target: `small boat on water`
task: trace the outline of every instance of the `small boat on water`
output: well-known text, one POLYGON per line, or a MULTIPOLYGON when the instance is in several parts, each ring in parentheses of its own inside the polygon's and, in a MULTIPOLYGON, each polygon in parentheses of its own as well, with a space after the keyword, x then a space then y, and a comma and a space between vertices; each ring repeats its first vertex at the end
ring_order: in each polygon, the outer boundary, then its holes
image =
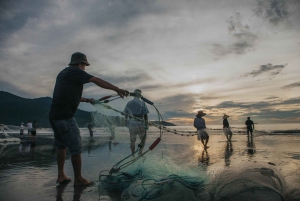
POLYGON ((0 142, 0 143, 15 142, 20 142, 20 139, 18 138, 12 137, 7 134, 4 129, 3 125, 0 124, 0 132, 1 130, 3 135, 4 135, 3 139, 1 135, 0 142))

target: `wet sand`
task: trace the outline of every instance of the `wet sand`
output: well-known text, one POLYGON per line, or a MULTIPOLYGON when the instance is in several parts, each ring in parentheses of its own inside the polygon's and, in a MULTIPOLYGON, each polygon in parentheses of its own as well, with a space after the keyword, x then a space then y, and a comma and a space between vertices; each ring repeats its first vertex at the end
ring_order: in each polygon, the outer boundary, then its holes
MULTIPOLYGON (((247 136, 243 134, 233 136, 231 144, 227 142, 225 136, 221 133, 211 131, 210 136, 209 149, 204 150, 201 142, 196 140, 196 136, 189 137, 165 133, 161 141, 153 151, 149 151, 144 157, 128 168, 121 170, 125 172, 137 168, 143 169, 145 177, 154 176, 152 177, 165 176, 173 173, 180 174, 184 174, 188 168, 200 176, 208 183, 217 175, 224 170, 236 170, 249 165, 267 167, 276 170, 285 180, 285 185, 300 189, 300 173, 299 169, 300 163, 300 135, 268 135, 254 134, 253 140, 248 141, 247 136)), ((4 143, 0 144, 0 200, 7 201, 23 200, 21 201, 44 200, 120 200, 121 192, 112 192, 104 191, 99 188, 99 172, 106 170, 110 170, 111 167, 130 153, 128 138, 128 134, 117 135, 113 143, 109 143, 109 136, 101 136, 96 133, 94 142, 90 141, 87 133, 82 134, 84 149, 82 156, 82 160, 83 164, 82 171, 84 177, 96 182, 95 186, 83 188, 74 188, 72 182, 67 185, 57 187, 55 184, 57 172, 56 161, 56 157, 52 151, 54 138, 49 134, 38 134, 35 142, 29 141, 26 135, 21 139, 21 143, 4 143)), ((158 136, 157 128, 150 128, 145 150, 153 143, 158 136)), ((65 165, 65 173, 73 179, 73 172, 69 153, 65 165)), ((13 137, 18 137, 18 134, 9 134, 13 137)))

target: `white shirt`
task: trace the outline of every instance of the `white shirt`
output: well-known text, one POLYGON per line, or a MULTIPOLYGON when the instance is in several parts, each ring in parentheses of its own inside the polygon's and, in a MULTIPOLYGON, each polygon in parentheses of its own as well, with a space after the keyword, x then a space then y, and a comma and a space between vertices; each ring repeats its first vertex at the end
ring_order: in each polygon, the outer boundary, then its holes
POLYGON ((140 119, 142 121, 139 121, 133 118, 129 119, 127 126, 128 128, 143 127, 145 123, 143 117, 143 116, 148 114, 149 112, 149 111, 144 101, 140 100, 140 98, 134 97, 134 99, 129 101, 126 106, 124 110, 125 116, 125 118, 127 118, 126 115, 130 116, 132 115, 140 119))
POLYGON ((28 123, 27 126, 28 129, 31 129, 32 127, 32 123, 28 123))

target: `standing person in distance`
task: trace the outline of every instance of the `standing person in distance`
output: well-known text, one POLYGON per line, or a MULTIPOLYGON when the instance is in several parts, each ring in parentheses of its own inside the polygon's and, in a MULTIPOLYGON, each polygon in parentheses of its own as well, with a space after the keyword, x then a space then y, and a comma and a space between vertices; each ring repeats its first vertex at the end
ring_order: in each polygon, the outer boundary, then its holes
POLYGON ((24 129, 24 123, 22 122, 20 126, 20 137, 23 137, 24 129))
POLYGON ((134 157, 135 149, 135 144, 137 136, 138 135, 141 141, 139 153, 139 155, 141 155, 146 141, 146 130, 148 127, 148 114, 149 112, 145 102, 140 99, 142 91, 140 89, 136 89, 134 92, 136 95, 133 100, 130 100, 126 105, 124 110, 125 116, 125 123, 129 129, 130 137, 130 146, 132 154, 134 157), (136 118, 130 118, 130 116, 134 116, 136 118))
POLYGON ((93 140, 93 132, 92 127, 93 129, 92 121, 89 121, 88 125, 88 129, 90 134, 90 139, 93 140))
POLYGON ((126 90, 121 89, 99 78, 85 72, 86 67, 90 65, 85 54, 78 52, 72 54, 69 66, 64 69, 57 75, 49 117, 50 124, 54 132, 55 142, 57 150, 57 160, 58 168, 57 183, 61 184, 66 183, 72 180, 66 176, 64 171, 64 167, 66 156, 66 150, 68 149, 71 155, 71 159, 74 173, 74 186, 88 186, 94 183, 84 178, 81 173, 82 162, 81 158, 82 146, 81 138, 79 128, 74 116, 80 102, 84 102, 93 104, 96 100, 82 97, 83 85, 91 82, 102 88, 112 90, 122 97, 126 96, 130 93, 126 90))
POLYGON ((232 131, 230 129, 228 120, 229 116, 225 114, 224 113, 223 120, 223 131, 227 139, 227 141, 230 141, 232 137, 232 131))
POLYGON ((194 120, 194 126, 197 130, 197 135, 198 133, 197 139, 201 141, 204 146, 204 149, 210 148, 207 145, 209 140, 209 136, 207 132, 206 131, 206 126, 205 121, 202 117, 206 115, 207 114, 200 110, 196 116, 196 118, 194 120))
POLYGON ((28 138, 31 133, 32 126, 32 122, 30 119, 28 123, 27 124, 28 136, 28 138))
POLYGON ((252 138, 252 134, 254 129, 254 123, 251 119, 250 121, 250 117, 247 117, 247 121, 246 119, 245 124, 247 128, 247 134, 249 139, 249 135, 250 133, 252 138))

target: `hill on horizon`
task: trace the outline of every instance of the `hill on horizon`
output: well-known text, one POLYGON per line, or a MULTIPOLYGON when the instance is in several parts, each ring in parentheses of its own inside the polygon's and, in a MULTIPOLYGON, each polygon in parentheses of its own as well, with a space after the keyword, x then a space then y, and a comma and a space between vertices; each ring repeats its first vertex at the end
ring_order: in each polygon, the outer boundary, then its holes
MULTIPOLYGON (((30 99, 28 98, 23 98, 15 95, 8 92, 0 91, 0 124, 12 125, 16 126, 20 126, 22 121, 25 125, 31 120, 37 120, 39 127, 44 127, 49 128, 51 127, 48 118, 52 101, 52 97, 43 97, 30 99)), ((83 110, 77 109, 75 116, 77 122, 80 127, 85 127, 90 120, 91 120, 91 116, 92 112, 88 112, 83 110)), ((119 126, 125 126, 125 119, 121 117, 116 117, 115 122, 119 122, 119 126)), ((171 123, 163 121, 161 125, 168 126, 177 126, 171 123)), ((157 121, 152 123, 158 123, 157 121)))
MULTIPOLYGON (((3 124, 20 126, 22 121, 25 125, 31 120, 37 120, 39 127, 51 127, 48 118, 49 113, 52 100, 52 97, 43 97, 30 99, 17 96, 8 92, 0 91, 0 124, 3 124)), ((86 125, 90 119, 91 112, 84 111, 79 109, 76 110, 75 117, 77 122, 80 127, 82 127, 86 125)))

